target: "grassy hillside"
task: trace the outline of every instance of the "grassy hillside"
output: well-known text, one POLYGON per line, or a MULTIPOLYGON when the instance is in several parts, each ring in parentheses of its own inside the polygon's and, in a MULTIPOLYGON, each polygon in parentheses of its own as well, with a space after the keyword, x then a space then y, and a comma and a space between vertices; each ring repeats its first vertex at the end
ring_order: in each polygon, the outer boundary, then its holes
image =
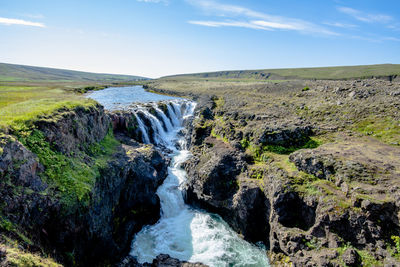
POLYGON ((147 79, 139 76, 103 74, 85 72, 60 69, 49 68, 30 66, 1 63, 0 64, 0 82, 126 82, 147 79))
POLYGON ((225 71, 202 73, 168 76, 161 78, 163 79, 194 80, 198 79, 219 80, 233 79, 248 80, 275 80, 298 79, 317 79, 338 80, 379 77, 400 76, 400 64, 382 64, 378 65, 349 66, 333 67, 309 68, 274 69, 254 70, 225 71))
POLYGON ((46 86, 0 86, 0 131, 9 129, 10 128, 16 130, 23 128, 25 124, 39 117, 63 108, 72 108, 78 106, 84 106, 93 105, 94 101, 87 99, 82 96, 66 90, 62 88, 46 86))
POLYGON ((39 117, 63 108, 72 108, 79 105, 84 106, 93 105, 94 101, 85 98, 80 94, 90 90, 100 89, 112 85, 116 85, 138 83, 137 80, 145 80, 146 78, 137 76, 104 74, 100 74, 68 70, 19 65, 0 63, 0 130, 17 129, 23 127, 28 122, 34 120, 39 117))

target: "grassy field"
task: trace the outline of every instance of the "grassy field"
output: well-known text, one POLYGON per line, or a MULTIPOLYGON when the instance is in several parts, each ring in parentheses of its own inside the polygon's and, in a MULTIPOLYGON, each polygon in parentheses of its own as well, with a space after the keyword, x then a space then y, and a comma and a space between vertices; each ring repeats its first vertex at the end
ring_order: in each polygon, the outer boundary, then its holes
POLYGON ((79 105, 84 106, 93 105, 94 101, 84 98, 81 93, 91 90, 99 89, 113 85, 130 85, 133 83, 143 83, 145 78, 137 76, 101 74, 37 67, 17 65, 0 63, 0 130, 5 131, 10 128, 17 130, 24 126, 28 122, 35 120, 37 117, 51 113, 62 108, 72 108, 79 105))
POLYGON ((206 79, 212 81, 218 80, 219 81, 224 81, 234 79, 239 79, 243 81, 260 80, 270 80, 293 79, 324 79, 331 80, 354 79, 360 78, 383 77, 400 75, 400 64, 381 64, 379 65, 345 66, 335 67, 307 68, 270 69, 254 70, 239 70, 202 73, 179 75, 168 76, 161 78, 168 80, 191 80, 206 79))
POLYGON ((186 76, 177 76, 177 79, 165 78, 149 81, 147 85, 150 90, 167 94, 177 94, 184 97, 191 97, 200 95, 213 96, 223 101, 225 114, 234 117, 235 112, 239 112, 243 118, 249 118, 255 115, 255 120, 246 121, 249 125, 245 128, 257 128, 259 124, 266 124, 283 123, 292 124, 306 121, 310 124, 317 125, 321 129, 346 129, 353 132, 376 138, 387 144, 399 146, 399 126, 397 122, 399 118, 398 107, 398 99, 390 95, 400 90, 399 82, 391 82, 377 79, 356 81, 357 80, 341 80, 337 81, 327 80, 288 80, 284 81, 262 80, 249 81, 241 79, 232 79, 228 81, 215 79, 213 80, 201 78, 186 78, 186 76))
POLYGON ((97 83, 100 82, 126 82, 147 79, 139 76, 104 74, 59 69, 38 67, 12 64, 0 63, 0 82, 63 82, 61 83, 69 82, 86 82, 84 83, 93 82, 97 83))
POLYGON ((87 99, 80 95, 74 93, 65 89, 65 87, 49 86, 9 86, 0 86, 0 130, 6 130, 8 127, 17 130, 24 126, 28 122, 34 120, 39 116, 49 114, 54 111, 63 108, 72 108, 79 105, 85 106, 94 104, 94 101, 87 99))

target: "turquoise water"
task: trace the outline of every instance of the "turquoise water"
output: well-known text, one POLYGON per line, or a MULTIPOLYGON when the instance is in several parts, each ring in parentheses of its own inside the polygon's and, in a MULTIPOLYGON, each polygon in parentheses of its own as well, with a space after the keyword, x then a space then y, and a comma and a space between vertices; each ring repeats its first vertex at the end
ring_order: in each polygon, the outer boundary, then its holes
POLYGON ((163 184, 158 188, 157 193, 160 198, 161 210, 161 218, 156 224, 146 226, 133 237, 131 255, 136 257, 140 263, 151 262, 158 255, 163 253, 179 259, 194 262, 201 262, 212 267, 258 267, 269 266, 265 250, 245 241, 235 232, 229 226, 220 216, 192 208, 184 203, 182 187, 188 177, 181 164, 192 156, 188 149, 183 135, 178 133, 186 130, 183 126, 186 120, 193 117, 196 103, 180 98, 176 98, 147 92, 140 86, 124 87, 108 88, 104 90, 92 92, 88 96, 98 101, 110 110, 127 109, 133 102, 135 115, 138 110, 147 118, 151 125, 141 126, 143 132, 147 135, 154 134, 155 145, 161 144, 169 149, 172 161, 168 169, 168 175, 163 184), (162 101, 168 106, 168 112, 157 117, 147 111, 147 107, 157 108, 155 101, 162 101), (139 105, 145 102, 154 102, 149 105, 139 105), (162 123, 167 126, 164 130, 162 123))

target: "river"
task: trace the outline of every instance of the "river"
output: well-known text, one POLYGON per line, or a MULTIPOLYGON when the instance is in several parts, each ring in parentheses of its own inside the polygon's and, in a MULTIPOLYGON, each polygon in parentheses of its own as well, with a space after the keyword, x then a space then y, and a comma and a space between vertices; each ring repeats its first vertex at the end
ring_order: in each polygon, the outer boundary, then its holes
POLYGON ((224 222, 220 216, 190 207, 184 203, 182 186, 185 182, 187 173, 181 166, 191 155, 188 149, 184 135, 186 129, 182 126, 193 116, 196 103, 180 98, 161 95, 147 92, 140 86, 108 88, 104 90, 91 92, 87 96, 96 100, 110 110, 118 110, 129 109, 134 110, 142 135, 142 143, 152 143, 167 151, 172 160, 168 169, 168 175, 163 184, 158 188, 157 193, 161 202, 161 217, 157 224, 146 226, 133 237, 131 255, 137 258, 140 263, 151 262, 158 254, 168 254, 172 257, 192 262, 199 262, 212 266, 269 266, 265 250, 245 241, 224 222), (163 111, 160 107, 159 100, 168 108, 163 111))

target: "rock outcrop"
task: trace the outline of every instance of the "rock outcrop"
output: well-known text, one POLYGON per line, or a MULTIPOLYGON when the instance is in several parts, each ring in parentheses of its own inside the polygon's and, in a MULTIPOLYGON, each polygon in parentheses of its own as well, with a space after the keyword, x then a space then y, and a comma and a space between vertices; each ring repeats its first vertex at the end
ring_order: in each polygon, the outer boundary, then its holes
POLYGON ((134 257, 128 256, 123 259, 116 267, 206 267, 208 266, 201 263, 192 263, 185 261, 181 261, 177 259, 173 258, 166 254, 161 254, 155 258, 152 263, 147 263, 141 264, 137 262, 137 261, 134 257))
MULTIPOLYGON (((398 214, 400 205, 399 190, 400 152, 398 148, 375 140, 344 133, 335 137, 336 142, 328 142, 322 145, 310 137, 322 131, 336 131, 335 127, 326 128, 324 124, 315 124, 299 119, 282 118, 278 121, 279 115, 266 117, 257 122, 257 117, 252 117, 240 112, 233 112, 217 103, 221 99, 215 98, 215 105, 199 106, 197 110, 198 117, 194 120, 191 139, 193 157, 185 164, 188 175, 185 198, 188 203, 218 214, 236 231, 251 242, 263 242, 269 249, 271 263, 279 265, 290 262, 295 266, 352 266, 385 264, 395 266, 397 252, 393 242, 399 235, 400 231, 398 214)), ((360 90, 360 99, 372 99, 377 92, 360 90)))
POLYGON ((54 149, 64 154, 70 155, 77 151, 87 149, 91 144, 99 142, 105 137, 109 130, 110 122, 110 118, 106 115, 102 106, 98 104, 98 105, 91 107, 79 107, 79 106, 72 110, 60 110, 56 113, 42 118, 34 122, 34 127, 42 132, 45 136, 47 141, 50 142, 54 149))
POLYGON ((60 192, 58 186, 49 178, 48 167, 52 164, 43 165, 40 158, 28 149, 35 146, 36 140, 15 133, 17 137, 6 135, 0 137, 0 178, 1 232, 20 241, 22 248, 37 251, 44 251, 67 265, 90 266, 115 262, 129 252, 132 235, 140 230, 143 225, 155 223, 160 215, 160 205, 156 190, 167 175, 168 160, 154 146, 140 144, 125 135, 117 134, 119 142, 112 137, 107 137, 113 142, 112 153, 107 154, 95 145, 110 134, 112 118, 106 114, 101 106, 85 108, 78 107, 73 110, 61 110, 57 113, 34 122, 34 133, 40 133, 50 152, 60 158, 68 157, 78 164, 84 164, 98 171, 93 184, 85 184, 90 190, 85 203, 71 193, 71 205, 67 205, 65 200, 68 192, 60 192), (99 153, 99 159, 95 162, 91 156, 94 153, 99 153), (25 235, 29 239, 20 239, 25 235), (22 144, 19 139, 27 144, 22 144))

